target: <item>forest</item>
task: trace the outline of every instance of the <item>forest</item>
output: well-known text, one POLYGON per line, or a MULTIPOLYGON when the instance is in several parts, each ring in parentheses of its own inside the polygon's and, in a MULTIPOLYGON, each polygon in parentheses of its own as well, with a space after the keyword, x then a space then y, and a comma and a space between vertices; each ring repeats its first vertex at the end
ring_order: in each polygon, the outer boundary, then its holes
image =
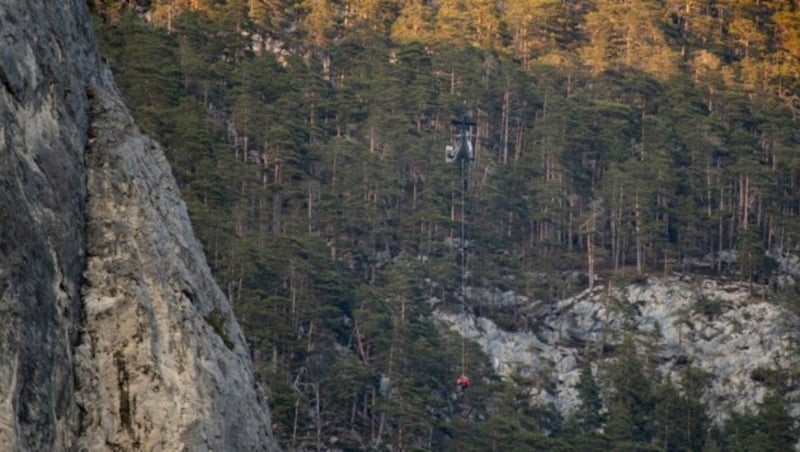
POLYGON ((632 281, 649 274, 693 272, 738 278, 770 287, 776 264, 765 251, 797 252, 800 241, 800 9, 796 1, 774 0, 199 0, 90 0, 103 55, 140 127, 163 145, 218 283, 224 288, 249 341, 259 379, 268 392, 276 437, 288 450, 592 450, 787 450, 799 437, 781 397, 788 388, 776 383, 758 413, 732 413, 724 425, 713 425, 702 403, 703 375, 690 368, 680 383, 661 378, 644 349, 627 338, 615 350, 615 364, 592 373, 588 354, 579 386, 582 407, 565 419, 552 407, 530 405, 524 380, 499 379, 478 346, 436 326, 432 309, 477 311, 510 330, 530 328, 537 319, 491 309, 464 295, 465 287, 500 287, 546 302, 571 295, 604 280, 632 281), (475 162, 465 174, 467 191, 458 167, 445 162, 445 147, 454 139, 451 121, 464 115, 474 119, 475 162), (466 355, 473 386, 462 395, 454 385, 466 355))

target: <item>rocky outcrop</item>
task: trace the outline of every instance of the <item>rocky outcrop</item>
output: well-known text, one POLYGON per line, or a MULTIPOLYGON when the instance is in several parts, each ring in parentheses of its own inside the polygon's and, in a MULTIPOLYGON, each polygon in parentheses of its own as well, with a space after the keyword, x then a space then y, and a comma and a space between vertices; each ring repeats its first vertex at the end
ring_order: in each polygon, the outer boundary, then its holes
POLYGON ((267 448, 270 424, 264 400, 256 389, 246 342, 220 289, 215 283, 190 225, 188 214, 160 147, 139 132, 117 93, 95 85, 90 91, 94 108, 90 144, 87 153, 87 266, 84 289, 84 338, 78 350, 78 402, 84 410, 81 443, 93 451, 109 445, 124 449, 169 450, 259 450, 267 448))
POLYGON ((84 264, 85 173, 83 169, 83 156, 90 120, 90 109, 85 93, 85 81, 99 65, 98 56, 89 36, 93 35, 85 3, 77 0, 57 3, 40 1, 20 2, 0 0, 0 311, 0 443, 10 450, 67 450, 73 447, 80 420, 73 384, 73 346, 78 341, 81 312, 80 285, 84 264))
MULTIPOLYGON (((437 317, 451 328, 479 343, 492 360, 495 370, 501 375, 522 374, 539 383, 530 388, 533 400, 541 404, 553 404, 562 414, 569 415, 580 402, 575 387, 579 379, 581 359, 590 355, 596 371, 605 359, 597 360, 598 351, 619 344, 627 331, 651 343, 661 363, 659 370, 674 381, 680 381, 682 367, 689 365, 707 372, 711 377, 705 396, 710 416, 717 421, 723 420, 727 414, 755 408, 766 392, 766 386, 756 376, 763 370, 783 372, 798 365, 793 349, 797 342, 792 336, 798 322, 796 315, 750 291, 746 283, 675 277, 650 278, 622 287, 600 287, 551 304, 530 301, 518 296, 488 297, 486 303, 495 304, 500 300, 516 304, 516 309, 538 319, 534 331, 505 332, 488 318, 468 316, 437 311, 437 317)), ((800 404, 792 403, 800 393, 796 389, 786 397, 794 414, 800 414, 800 404)), ((470 295, 480 295, 474 289, 470 295)))
POLYGON ((0 0, 0 251, 0 442, 5 450, 274 450, 267 407, 255 384, 247 346, 225 298, 213 280, 160 147, 138 131, 99 59, 86 1, 72 0, 57 2, 0 0))

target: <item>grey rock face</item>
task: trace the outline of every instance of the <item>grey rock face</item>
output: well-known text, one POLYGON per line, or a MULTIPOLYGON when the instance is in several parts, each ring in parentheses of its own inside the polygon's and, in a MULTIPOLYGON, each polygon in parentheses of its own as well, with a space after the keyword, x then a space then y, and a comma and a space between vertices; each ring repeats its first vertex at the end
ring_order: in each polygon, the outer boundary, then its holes
POLYGON ((19 450, 71 449, 78 428, 79 412, 74 402, 72 345, 78 340, 81 307, 80 282, 84 264, 84 187, 83 154, 89 122, 89 110, 84 88, 87 69, 99 67, 96 51, 90 37, 93 33, 84 1, 58 2, 57 8, 40 1, 19 2, 0 0, 0 312, 0 443, 19 450))
MULTIPOLYGON (((516 309, 538 313, 539 322, 537 332, 508 332, 498 328, 490 319, 437 312, 437 317, 452 329, 478 342, 491 358, 495 369, 502 377, 519 373, 542 383, 529 388, 533 402, 540 404, 551 404, 566 416, 570 415, 580 402, 576 387, 580 374, 580 358, 588 351, 597 351, 604 344, 619 344, 625 332, 652 339, 661 364, 658 369, 674 381, 680 381, 682 367, 688 364, 710 374, 711 380, 704 393, 710 416, 718 422, 723 421, 728 413, 755 409, 766 392, 765 386, 751 377, 757 369, 790 369, 798 363, 791 339, 799 319, 784 308, 750 293, 747 284, 709 280, 689 281, 674 277, 650 278, 646 283, 608 289, 601 287, 555 303, 546 308, 533 301, 516 309)), ((800 391, 794 390, 787 397, 792 415, 800 414, 800 404, 795 402, 800 391)), ((593 353, 593 366, 596 372, 606 358, 598 359, 593 353)))
POLYGON ((85 412, 81 444, 94 451, 109 445, 130 449, 141 447, 150 450, 261 450, 271 448, 268 412, 255 384, 245 340, 219 287, 214 283, 168 165, 158 145, 139 133, 118 95, 99 86, 91 90, 93 109, 92 136, 87 155, 87 238, 88 256, 84 294, 85 334, 78 352, 78 399, 85 412))
POLYGON ((225 298, 214 283, 161 149, 138 131, 99 60, 89 12, 85 1, 67 0, 60 2, 0 0, 0 319, 0 444, 4 450, 193 450, 275 450, 267 407, 255 384, 246 344, 225 298))

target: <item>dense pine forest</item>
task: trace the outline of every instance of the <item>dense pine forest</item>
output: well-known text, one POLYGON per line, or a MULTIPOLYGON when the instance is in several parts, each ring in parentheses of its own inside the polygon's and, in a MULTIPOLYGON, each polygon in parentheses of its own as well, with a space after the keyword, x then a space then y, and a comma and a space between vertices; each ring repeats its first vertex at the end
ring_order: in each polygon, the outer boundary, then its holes
POLYGON ((436 327, 431 309, 479 311, 509 330, 532 328, 536 319, 462 300, 464 287, 500 287, 540 300, 556 300, 610 278, 628 282, 652 273, 701 272, 769 285, 776 263, 764 251, 796 252, 800 244, 800 13, 796 0, 404 0, 171 0, 135 1, 94 0, 96 25, 105 57, 140 126, 164 146, 217 280, 225 288, 250 343, 260 380, 268 391, 276 436, 287 449, 508 450, 783 450, 798 439, 777 387, 758 412, 732 415, 725 425, 713 425, 700 402, 703 375, 689 370, 681 384, 660 378, 644 352, 625 340, 615 351, 619 359, 596 379, 587 364, 579 385, 582 405, 573 416, 563 419, 553 407, 530 406, 524 381, 501 381, 477 346, 436 327), (473 118, 476 156, 465 187, 458 166, 445 163, 445 146, 453 140, 452 118, 473 118), (462 370, 464 354, 475 385, 462 395, 453 382, 462 370))

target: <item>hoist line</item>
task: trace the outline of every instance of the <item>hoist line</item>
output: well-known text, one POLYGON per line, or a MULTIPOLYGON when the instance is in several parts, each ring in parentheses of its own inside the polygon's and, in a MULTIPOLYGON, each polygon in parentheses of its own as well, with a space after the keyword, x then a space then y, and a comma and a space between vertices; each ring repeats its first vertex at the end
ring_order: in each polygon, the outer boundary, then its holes
MULTIPOLYGON (((466 199, 467 173, 465 166, 465 159, 461 159, 460 164, 460 169, 462 182, 461 191, 461 238, 460 242, 461 250, 461 301, 462 315, 466 320, 466 307, 465 303, 466 295, 467 260, 466 256, 465 223, 465 209, 466 199)), ((461 375, 466 375, 465 335, 461 333, 461 375)))

